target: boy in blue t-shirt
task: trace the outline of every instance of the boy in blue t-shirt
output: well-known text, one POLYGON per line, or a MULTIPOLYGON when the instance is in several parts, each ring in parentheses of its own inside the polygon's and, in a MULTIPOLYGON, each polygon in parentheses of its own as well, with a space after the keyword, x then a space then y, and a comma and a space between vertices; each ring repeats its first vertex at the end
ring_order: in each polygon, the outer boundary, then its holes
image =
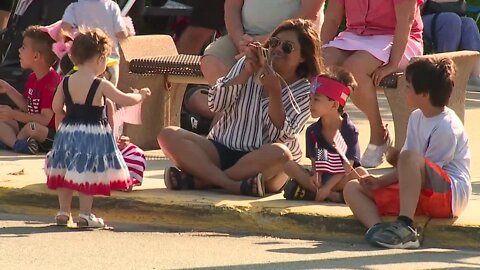
POLYGON ((294 161, 289 161, 285 166, 285 171, 293 180, 287 183, 284 195, 286 199, 298 199, 322 201, 327 199, 334 202, 344 202, 342 192, 344 186, 349 181, 367 173, 362 167, 352 168, 359 166, 360 152, 358 142, 358 130, 343 109, 350 93, 357 85, 351 73, 341 68, 331 68, 328 75, 319 75, 312 80, 310 107, 312 117, 320 119, 308 127, 306 133, 306 156, 312 161, 312 174, 294 161))

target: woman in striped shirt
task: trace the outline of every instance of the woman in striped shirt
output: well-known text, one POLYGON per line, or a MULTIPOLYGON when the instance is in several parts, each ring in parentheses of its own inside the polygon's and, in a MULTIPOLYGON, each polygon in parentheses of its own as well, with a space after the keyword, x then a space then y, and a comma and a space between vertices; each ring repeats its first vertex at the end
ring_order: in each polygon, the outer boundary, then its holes
POLYGON ((299 160, 301 156, 298 136, 309 117, 309 78, 321 73, 323 67, 319 54, 320 43, 314 25, 309 21, 301 19, 294 19, 283 22, 272 34, 271 38, 264 46, 254 43, 249 45, 245 57, 241 58, 226 76, 218 80, 216 85, 209 90, 208 101, 210 109, 214 112, 222 112, 223 116, 212 129, 206 138, 177 127, 167 127, 159 133, 158 142, 164 152, 177 167, 171 167, 165 170, 165 183, 168 189, 203 189, 220 187, 234 194, 241 194, 255 196, 263 196, 265 192, 279 192, 288 178, 283 171, 283 164, 290 160, 299 160), (268 48, 267 60, 263 57, 262 48, 268 48))

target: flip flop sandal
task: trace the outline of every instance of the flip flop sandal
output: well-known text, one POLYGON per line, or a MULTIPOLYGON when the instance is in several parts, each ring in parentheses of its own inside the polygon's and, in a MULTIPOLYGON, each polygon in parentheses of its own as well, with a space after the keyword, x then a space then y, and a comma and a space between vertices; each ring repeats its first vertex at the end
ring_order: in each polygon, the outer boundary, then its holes
POLYGON ((265 195, 265 189, 264 180, 261 173, 260 172, 257 176, 243 180, 240 187, 241 193, 242 195, 258 197, 264 197, 265 195), (254 193, 253 188, 254 182, 256 186, 256 190, 254 193))
POLYGON ((292 180, 289 180, 285 186, 284 191, 284 198, 288 200, 306 200, 311 201, 315 200, 316 193, 310 191, 304 188, 298 184, 295 180, 291 179, 292 180))
POLYGON ((168 189, 175 190, 192 190, 194 189, 194 185, 193 176, 189 174, 179 170, 178 168, 174 167, 168 167, 164 172, 164 179, 165 185, 168 189))
POLYGON ((66 212, 60 211, 56 213, 55 220, 57 226, 66 226, 72 221, 71 214, 66 212))
POLYGON ((105 226, 105 224, 102 218, 98 218, 94 215, 92 214, 88 215, 84 214, 79 214, 78 216, 79 220, 77 222, 77 227, 82 228, 104 228, 105 226))

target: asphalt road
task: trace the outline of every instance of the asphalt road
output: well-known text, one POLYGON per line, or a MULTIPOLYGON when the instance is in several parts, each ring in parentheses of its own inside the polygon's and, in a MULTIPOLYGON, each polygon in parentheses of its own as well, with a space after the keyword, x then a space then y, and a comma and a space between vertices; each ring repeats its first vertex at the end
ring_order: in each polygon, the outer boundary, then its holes
POLYGON ((0 213, 0 270, 19 269, 147 269, 390 269, 443 269, 480 268, 480 252, 476 250, 423 249, 417 250, 378 250, 360 242, 338 242, 312 241, 263 237, 194 232, 169 232, 153 226, 126 224, 114 224, 114 230, 85 230, 60 228, 53 225, 50 217, 38 217, 6 214, 0 213))

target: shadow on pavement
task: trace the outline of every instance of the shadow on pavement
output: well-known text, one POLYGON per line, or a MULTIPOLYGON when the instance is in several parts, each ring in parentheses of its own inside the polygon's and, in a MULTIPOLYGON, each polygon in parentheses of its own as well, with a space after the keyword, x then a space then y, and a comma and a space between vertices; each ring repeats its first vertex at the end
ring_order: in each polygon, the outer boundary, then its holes
MULTIPOLYGON (((452 250, 441 251, 439 250, 421 249, 413 253, 399 254, 376 254, 362 255, 349 258, 341 257, 329 259, 311 260, 302 260, 291 262, 280 262, 260 264, 248 264, 232 266, 192 268, 193 269, 202 269, 206 270, 215 269, 224 269, 228 270, 239 269, 338 269, 371 269, 377 266, 383 266, 391 264, 401 264, 405 265, 406 269, 412 269, 416 262, 424 264, 430 262, 436 265, 447 264, 462 264, 464 268, 454 267, 446 267, 440 269, 467 269, 465 268, 477 269, 480 267, 480 263, 466 261, 470 258, 479 257, 473 252, 456 252, 452 250)), ((291 248, 295 253, 306 254, 325 253, 339 251, 338 249, 325 248, 320 242, 312 251, 303 249, 291 248)), ((374 249, 366 246, 365 251, 373 250, 374 249)), ((290 249, 278 249, 282 252, 288 251, 290 249)), ((346 247, 346 252, 353 248, 346 247)), ((358 251, 362 249, 357 248, 354 250, 358 251)), ((276 250, 269 250, 272 252, 276 252, 276 250)))

